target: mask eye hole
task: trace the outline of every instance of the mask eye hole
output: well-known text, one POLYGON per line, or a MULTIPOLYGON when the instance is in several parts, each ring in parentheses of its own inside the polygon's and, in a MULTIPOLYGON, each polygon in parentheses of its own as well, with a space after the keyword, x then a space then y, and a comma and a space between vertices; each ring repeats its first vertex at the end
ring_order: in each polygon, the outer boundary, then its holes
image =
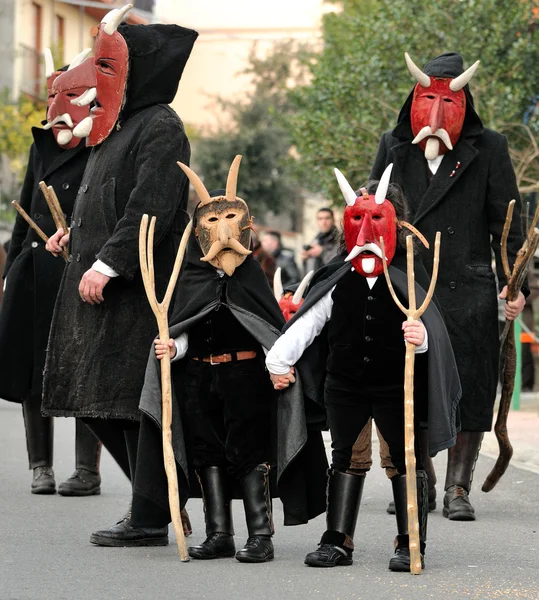
POLYGON ((382 219, 382 216, 380 215, 373 215, 372 218, 373 220, 378 221, 382 219))
POLYGON ((359 221, 361 220, 361 216, 359 215, 355 215, 353 218, 354 221, 359 221))
POLYGON ((234 213, 228 213, 226 216, 227 219, 232 219, 236 217, 236 214, 234 213))
POLYGON ((214 222, 217 222, 218 220, 218 218, 214 216, 215 217, 211 217, 207 220, 212 223, 214 222))
POLYGON ((431 100, 435 99, 435 96, 431 94, 427 95, 425 97, 431 100))
POLYGON ((454 101, 450 98, 444 98, 444 102, 448 103, 452 103, 454 101))
POLYGON ((74 98, 79 96, 78 95, 74 93, 71 92, 66 95, 70 98, 74 98))

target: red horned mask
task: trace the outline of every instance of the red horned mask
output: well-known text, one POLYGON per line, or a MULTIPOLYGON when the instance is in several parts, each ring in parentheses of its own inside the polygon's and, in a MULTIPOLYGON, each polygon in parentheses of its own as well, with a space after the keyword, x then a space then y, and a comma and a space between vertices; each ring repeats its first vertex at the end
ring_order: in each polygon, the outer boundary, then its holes
POLYGON ((394 205, 386 198, 392 167, 391 163, 384 172, 380 181, 375 195, 369 194, 365 188, 360 189, 362 195, 358 196, 339 170, 335 169, 336 176, 347 205, 344 212, 344 236, 348 254, 346 261, 350 261, 357 272, 366 277, 377 277, 383 273, 382 253, 379 240, 381 236, 384 241, 387 264, 391 262, 395 253, 396 245, 397 218, 394 205))
POLYGON ((275 298, 277 299, 280 309, 287 323, 297 312, 303 303, 303 296, 315 272, 311 271, 306 275, 298 286, 295 292, 289 291, 285 292, 282 284, 281 271, 280 267, 276 269, 274 277, 274 283, 273 285, 275 298))
POLYGON ((425 153, 426 160, 431 160, 450 151, 459 139, 462 129, 466 112, 466 96, 463 88, 468 84, 479 64, 479 60, 459 76, 454 78, 440 77, 431 77, 418 68, 406 52, 405 57, 408 68, 417 82, 414 89, 411 110, 411 125, 414 136, 413 144, 418 144, 425 153))

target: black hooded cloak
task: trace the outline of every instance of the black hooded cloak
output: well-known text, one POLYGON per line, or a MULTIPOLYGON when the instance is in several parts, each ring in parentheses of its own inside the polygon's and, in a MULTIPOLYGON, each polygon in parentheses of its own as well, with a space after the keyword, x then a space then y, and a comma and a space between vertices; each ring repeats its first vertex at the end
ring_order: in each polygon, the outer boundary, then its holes
MULTIPOLYGON (((177 284, 177 296, 170 327, 170 336, 175 339, 223 302, 222 289, 226 282, 225 303, 238 321, 238 327, 245 327, 264 349, 269 349, 280 335, 284 320, 261 266, 250 254, 230 278, 225 274, 221 278, 215 268, 208 263, 199 261, 203 254, 193 232, 189 241, 186 266, 177 284)), ((276 412, 276 438, 272 487, 272 495, 281 497, 284 505, 285 526, 304 523, 325 511, 325 492, 327 461, 320 431, 309 432, 300 391, 297 386, 285 395, 275 392, 276 412)), ((145 447, 145 461, 152 465, 153 479, 141 478, 135 482, 135 494, 150 499, 168 512, 167 492, 160 438, 161 408, 160 368, 152 346, 148 362, 140 407, 146 418, 142 419, 139 447, 145 447)), ((178 467, 180 497, 183 506, 189 497, 200 495, 199 485, 195 483, 185 444, 179 405, 176 399, 173 403, 173 445, 178 467)), ((187 360, 183 359, 173 363, 173 381, 178 382, 183 375, 187 360)), ((175 391, 182 387, 175 383, 175 391)))
POLYGON ((175 161, 189 162, 190 146, 181 121, 168 104, 173 99, 185 65, 197 36, 195 31, 174 25, 122 25, 117 29, 126 39, 129 52, 129 69, 126 93, 126 102, 117 125, 106 140, 92 150, 75 204, 72 221, 69 261, 65 270, 54 312, 45 371, 43 409, 46 414, 60 416, 139 419, 139 402, 148 350, 155 335, 155 320, 146 297, 139 268, 138 238, 141 219, 144 212, 157 217, 154 254, 156 291, 159 298, 163 296, 172 269, 179 240, 187 221, 188 181, 175 161), (108 282, 104 290, 104 302, 98 305, 83 304, 77 288, 83 275, 97 258, 120 274, 108 282))
MULTIPOLYGON (((491 429, 497 382, 499 346, 498 335, 498 307, 496 278, 491 266, 491 251, 495 254, 499 290, 507 283, 501 261, 500 242, 508 204, 512 198, 517 201, 507 247, 511 266, 523 241, 519 216, 521 211, 520 198, 505 136, 484 127, 476 112, 469 88, 465 85, 466 113, 462 132, 454 148, 445 155, 436 173, 431 177, 424 153, 419 146, 411 143, 414 137, 411 127, 410 114, 413 92, 409 95, 400 112, 395 130, 383 134, 370 177, 378 180, 388 164, 393 163, 392 182, 401 185, 408 202, 412 222, 432 245, 437 231, 442 232, 439 276, 436 293, 453 347, 463 391, 460 413, 462 430, 487 431, 491 429)), ((455 78, 463 72, 462 56, 455 53, 445 53, 430 62, 423 69, 428 76, 455 78)), ((432 272, 432 252, 421 247, 419 253, 428 272, 432 272)))

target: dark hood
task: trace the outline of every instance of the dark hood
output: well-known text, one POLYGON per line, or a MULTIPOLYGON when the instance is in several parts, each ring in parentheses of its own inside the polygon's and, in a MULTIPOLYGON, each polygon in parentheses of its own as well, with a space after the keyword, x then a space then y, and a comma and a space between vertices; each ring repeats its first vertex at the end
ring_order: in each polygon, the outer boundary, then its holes
MULTIPOLYGON (((464 72, 463 61, 462 56, 457 53, 452 52, 441 54, 426 64, 422 69, 424 73, 432 77, 447 78, 455 78, 464 72)), ((464 88, 466 99, 466 113, 461 136, 464 137, 474 137, 480 135, 483 130, 483 124, 474 107, 474 99, 467 84, 464 88)), ((403 140, 414 138, 411 127, 410 113, 413 96, 414 85, 400 112, 397 125, 392 132, 393 136, 403 140)))
POLYGON ((146 107, 157 104, 170 104, 175 97, 182 74, 198 34, 196 31, 175 25, 130 25, 123 22, 117 29, 125 39, 127 43, 129 54, 129 68, 126 95, 126 102, 122 110, 122 115, 124 119, 134 112, 146 107))

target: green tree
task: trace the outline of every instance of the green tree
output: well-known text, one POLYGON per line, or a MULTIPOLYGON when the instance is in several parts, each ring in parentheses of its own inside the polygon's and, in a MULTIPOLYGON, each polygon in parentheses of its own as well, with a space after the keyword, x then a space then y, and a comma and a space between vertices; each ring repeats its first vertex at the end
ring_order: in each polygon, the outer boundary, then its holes
MULTIPOLYGON (((379 0, 366 8, 364 0, 343 0, 337 3, 343 10, 325 15, 323 26, 323 49, 313 66, 311 83, 290 92, 298 112, 291 118, 291 128, 300 158, 298 165, 303 173, 303 181, 314 190, 324 192, 340 199, 331 169, 339 167, 355 186, 364 181, 370 172, 381 134, 395 126, 398 113, 414 84, 405 64, 403 55, 406 50, 419 66, 443 52, 456 51, 462 55, 467 67, 480 58, 481 64, 470 85, 479 114, 486 126, 506 132, 515 150, 521 152, 528 143, 531 157, 533 149, 527 132, 517 131, 523 115, 535 94, 539 93, 539 51, 534 10, 537 3, 528 0, 508 2, 500 0, 448 0, 441 2, 426 0, 379 0)), ((537 157, 527 166, 521 182, 524 186, 532 180, 537 157)), ((538 124, 534 118, 529 129, 537 141, 538 124)))
POLYGON ((208 186, 224 186, 230 164, 236 154, 243 154, 237 194, 247 200, 252 214, 261 219, 267 211, 294 213, 301 192, 292 172, 291 139, 288 127, 288 119, 292 108, 288 94, 289 87, 297 80, 304 82, 302 75, 310 55, 307 49, 292 41, 286 41, 277 44, 265 58, 259 58, 255 46, 251 52, 248 67, 245 72, 252 77, 253 88, 239 101, 217 98, 217 104, 229 114, 229 124, 203 134, 196 143, 195 163, 208 186))

